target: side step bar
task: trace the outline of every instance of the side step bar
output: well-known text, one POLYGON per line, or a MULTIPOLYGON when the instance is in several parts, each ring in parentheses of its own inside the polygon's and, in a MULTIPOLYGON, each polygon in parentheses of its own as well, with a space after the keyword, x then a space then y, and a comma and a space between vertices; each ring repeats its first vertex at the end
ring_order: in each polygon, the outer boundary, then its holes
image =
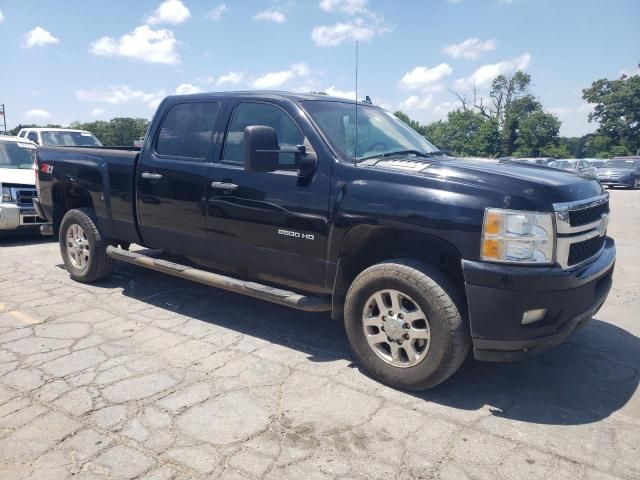
POLYGON ((331 298, 327 296, 307 296, 297 293, 257 283, 240 280, 234 278, 147 256, 140 253, 132 252, 112 246, 107 246, 107 254, 114 259, 200 283, 244 295, 305 311, 314 312, 331 311, 331 298))

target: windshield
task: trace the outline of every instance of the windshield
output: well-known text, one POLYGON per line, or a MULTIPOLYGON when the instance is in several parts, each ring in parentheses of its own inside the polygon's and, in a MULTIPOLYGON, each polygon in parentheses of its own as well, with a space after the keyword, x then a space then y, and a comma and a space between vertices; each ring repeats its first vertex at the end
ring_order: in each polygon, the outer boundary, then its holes
POLYGON ((640 167, 640 161, 636 160, 610 160, 605 163, 604 168, 613 168, 634 169, 640 167))
POLYGON ((28 169, 32 167, 35 157, 36 149, 31 143, 12 142, 0 141, 0 168, 23 169, 28 169))
POLYGON ((43 145, 48 146, 102 146, 102 145, 95 136, 88 132, 58 131, 41 131, 43 145))
POLYGON ((576 169, 577 167, 577 161, 554 161, 549 164, 549 166, 556 168, 563 169, 576 169))
POLYGON ((396 117, 382 109, 358 104, 358 115, 357 148, 354 148, 356 135, 355 103, 328 101, 302 101, 302 105, 322 131, 333 148, 343 160, 350 161, 391 154, 395 152, 422 154, 438 153, 438 149, 396 117))

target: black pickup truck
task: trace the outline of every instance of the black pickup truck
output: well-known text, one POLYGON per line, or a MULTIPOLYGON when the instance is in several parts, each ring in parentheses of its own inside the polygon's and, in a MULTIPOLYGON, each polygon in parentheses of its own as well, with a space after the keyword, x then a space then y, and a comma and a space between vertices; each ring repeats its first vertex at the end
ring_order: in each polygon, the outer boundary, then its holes
POLYGON ((373 105, 324 96, 270 92, 232 92, 167 97, 159 107, 140 150, 68 147, 38 149, 38 211, 53 223, 50 232, 58 235, 65 266, 76 281, 93 282, 108 275, 115 259, 307 311, 326 311, 344 320, 348 338, 358 360, 380 380, 403 389, 426 389, 446 380, 460 366, 472 346, 475 359, 497 361, 519 359, 559 343, 598 312, 610 291, 615 258, 614 241, 606 235, 610 199, 597 180, 547 167, 510 162, 455 159, 441 154, 434 146, 389 113, 373 105), (171 261, 128 248, 132 243, 171 253, 171 261))

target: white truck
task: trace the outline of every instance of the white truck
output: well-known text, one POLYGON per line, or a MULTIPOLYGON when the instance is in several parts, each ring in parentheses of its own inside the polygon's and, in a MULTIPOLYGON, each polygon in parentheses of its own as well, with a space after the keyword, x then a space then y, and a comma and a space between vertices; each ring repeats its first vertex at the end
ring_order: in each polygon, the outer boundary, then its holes
POLYGON ((0 232, 34 229, 49 222, 38 216, 33 204, 33 199, 37 197, 36 182, 36 175, 33 169, 37 145, 27 139, 19 137, 0 135, 0 232))
POLYGON ((36 144, 42 146, 79 146, 98 147, 103 144, 90 132, 84 130, 59 128, 39 127, 28 127, 20 130, 17 137, 27 139, 36 144))

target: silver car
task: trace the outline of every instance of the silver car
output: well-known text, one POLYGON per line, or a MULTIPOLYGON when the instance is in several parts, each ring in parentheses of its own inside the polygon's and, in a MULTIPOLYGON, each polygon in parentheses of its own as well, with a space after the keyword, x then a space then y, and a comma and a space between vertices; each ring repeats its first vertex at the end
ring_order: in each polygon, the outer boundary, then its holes
POLYGON ((590 165, 590 163, 585 160, 581 159, 558 159, 548 164, 549 167, 551 167, 573 172, 595 179, 597 178, 597 168, 590 165))

